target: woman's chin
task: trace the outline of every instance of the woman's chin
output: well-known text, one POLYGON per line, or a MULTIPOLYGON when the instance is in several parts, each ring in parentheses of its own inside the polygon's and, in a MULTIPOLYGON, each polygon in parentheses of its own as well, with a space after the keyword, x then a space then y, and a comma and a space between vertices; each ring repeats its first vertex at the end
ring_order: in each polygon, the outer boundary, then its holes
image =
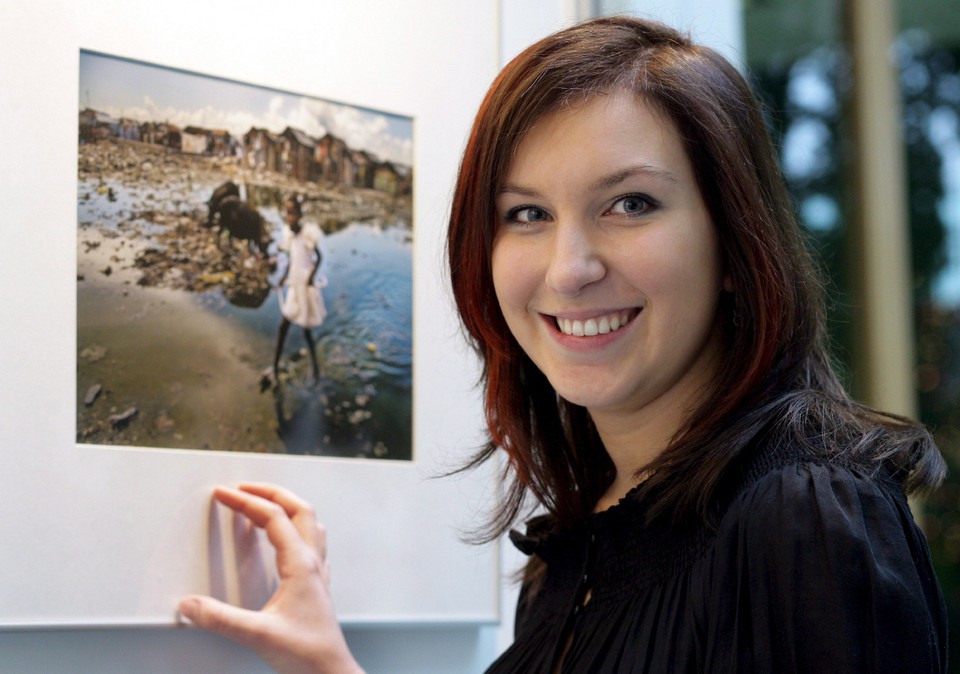
POLYGON ((601 390, 586 390, 582 387, 555 387, 560 397, 571 404, 591 409, 605 409, 618 406, 618 402, 622 402, 623 396, 616 393, 608 388, 601 390))

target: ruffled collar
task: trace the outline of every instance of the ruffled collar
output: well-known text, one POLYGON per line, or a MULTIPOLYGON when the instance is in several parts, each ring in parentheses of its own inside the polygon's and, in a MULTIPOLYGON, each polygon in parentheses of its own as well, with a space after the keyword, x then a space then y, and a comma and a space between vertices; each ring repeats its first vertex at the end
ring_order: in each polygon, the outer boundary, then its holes
POLYGON ((638 484, 626 494, 616 504, 605 510, 591 514, 580 522, 567 526, 559 525, 553 514, 541 514, 525 521, 525 533, 512 528, 509 537, 514 546, 526 555, 536 554, 547 561, 559 554, 564 554, 572 547, 581 547, 589 538, 609 540, 621 537, 628 532, 638 533, 647 529, 646 518, 646 503, 650 500, 638 484))

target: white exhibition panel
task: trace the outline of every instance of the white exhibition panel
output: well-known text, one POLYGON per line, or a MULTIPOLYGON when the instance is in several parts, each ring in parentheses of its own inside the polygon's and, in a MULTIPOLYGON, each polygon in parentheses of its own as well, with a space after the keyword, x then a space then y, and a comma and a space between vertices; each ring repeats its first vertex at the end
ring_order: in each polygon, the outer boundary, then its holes
POLYGON ((203 3, 175 0, 160 3, 48 0, 37 3, 4 2, 0 46, 0 121, 7 133, 1 160, 4 241, 0 246, 0 277, 7 292, 4 327, 0 336, 0 528, 6 540, 0 548, 0 627, 174 624, 176 599, 186 592, 208 592, 253 605, 265 597, 262 539, 250 539, 224 511, 210 507, 210 486, 249 480, 277 482, 311 500, 328 528, 335 600, 344 622, 483 622, 497 619, 497 550, 464 545, 457 536, 476 522, 492 497, 490 470, 453 478, 432 478, 458 465, 482 439, 476 364, 463 343, 443 273, 442 238, 454 174, 472 117, 496 68, 496 3, 441 0, 203 3), (77 445, 76 438, 76 279, 78 58, 85 49, 414 117, 414 462, 388 462, 77 445), (241 598, 240 587, 260 591, 241 598))

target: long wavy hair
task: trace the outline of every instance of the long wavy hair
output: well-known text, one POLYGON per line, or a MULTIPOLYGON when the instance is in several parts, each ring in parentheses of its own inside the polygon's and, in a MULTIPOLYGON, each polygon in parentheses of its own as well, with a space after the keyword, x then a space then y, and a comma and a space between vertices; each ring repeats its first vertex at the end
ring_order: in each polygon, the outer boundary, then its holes
POLYGON ((495 198, 523 135, 545 115, 604 93, 627 91, 673 124, 692 163, 698 186, 718 233, 725 273, 733 289, 721 295, 720 309, 724 348, 715 388, 688 417, 663 453, 646 470, 641 490, 652 497, 649 518, 707 517, 712 498, 726 471, 774 416, 782 431, 827 453, 874 465, 890 459, 905 474, 907 490, 934 486, 945 469, 928 433, 912 421, 872 410, 851 401, 838 381, 827 355, 822 286, 803 242, 758 102, 742 75, 718 53, 657 22, 611 16, 583 23, 549 36, 520 53, 497 77, 479 108, 462 160, 450 214, 447 248, 453 293, 468 338, 481 359, 489 442, 471 459, 472 467, 503 451, 507 454, 500 501, 479 538, 495 538, 514 522, 530 494, 562 525, 577 523, 589 514, 612 481, 615 471, 586 410, 562 399, 518 345, 501 314, 492 283, 491 256, 496 227, 495 198))

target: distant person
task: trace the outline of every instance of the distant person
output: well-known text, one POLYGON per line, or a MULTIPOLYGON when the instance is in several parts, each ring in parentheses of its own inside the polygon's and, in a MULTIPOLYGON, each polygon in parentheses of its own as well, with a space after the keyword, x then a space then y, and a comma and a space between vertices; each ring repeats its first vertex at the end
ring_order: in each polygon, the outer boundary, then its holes
POLYGON ((283 215, 285 226, 280 250, 287 252, 288 263, 278 283, 278 294, 280 301, 282 318, 279 326, 273 366, 264 374, 261 385, 264 389, 278 382, 279 365, 290 324, 302 326, 312 365, 313 383, 319 382, 320 373, 312 329, 321 325, 326 317, 326 311, 321 292, 322 283, 318 287, 316 276, 322 260, 319 243, 323 233, 315 223, 301 224, 302 204, 296 197, 290 197, 285 201, 283 215))

